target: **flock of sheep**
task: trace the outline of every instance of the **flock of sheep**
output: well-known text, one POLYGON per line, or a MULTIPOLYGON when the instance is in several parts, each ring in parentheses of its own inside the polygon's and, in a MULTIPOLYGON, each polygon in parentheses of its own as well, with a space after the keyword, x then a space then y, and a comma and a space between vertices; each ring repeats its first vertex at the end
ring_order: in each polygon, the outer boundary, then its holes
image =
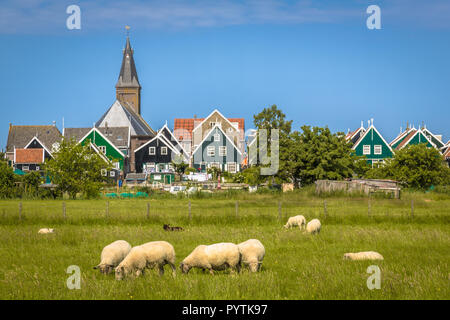
MULTIPOLYGON (((116 280, 121 280, 126 277, 132 275, 137 277, 144 274, 145 269, 158 268, 161 277, 164 273, 164 267, 167 263, 171 267, 174 277, 176 272, 174 247, 166 241, 155 241, 132 247, 126 240, 118 240, 102 248, 100 263, 93 269, 99 269, 102 274, 110 274, 114 269, 116 280)), ((212 274, 217 271, 229 268, 234 272, 240 272, 241 264, 248 266, 251 272, 259 272, 266 252, 262 243, 256 239, 251 239, 236 245, 232 243, 220 243, 209 245, 199 245, 181 262, 180 267, 181 271, 187 274, 191 268, 198 268, 204 271, 208 270, 212 274)), ((298 227, 310 234, 319 234, 321 229, 321 222, 316 218, 307 223, 303 214, 288 218, 285 228, 298 227)), ((344 254, 344 259, 355 260, 383 260, 382 254, 371 251, 351 253, 344 254)), ((54 229, 44 228, 37 232, 41 234, 54 233, 54 229)))
MULTIPOLYGON (((161 276, 164 274, 164 267, 167 263, 172 269, 172 273, 175 277, 175 251, 172 245, 165 241, 155 241, 132 247, 129 243, 124 240, 118 240, 103 248, 101 255, 101 262, 93 269, 100 269, 100 273, 109 274, 114 270, 116 280, 121 280, 130 275, 138 276, 143 275, 146 268, 152 269, 157 267, 161 276)), ((204 271, 208 269, 211 274, 216 270, 222 270, 230 268, 234 271, 240 272, 241 264, 247 265, 252 272, 259 272, 265 253, 265 248, 259 240, 251 239, 237 245, 232 243, 220 243, 209 245, 199 245, 181 262, 180 267, 183 273, 188 273, 191 268, 199 268, 204 271)))

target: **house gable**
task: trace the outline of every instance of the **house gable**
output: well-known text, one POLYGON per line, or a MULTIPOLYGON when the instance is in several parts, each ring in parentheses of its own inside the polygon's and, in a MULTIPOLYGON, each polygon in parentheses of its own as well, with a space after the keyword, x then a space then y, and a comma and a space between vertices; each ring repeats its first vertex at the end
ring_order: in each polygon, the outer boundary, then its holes
POLYGON ((426 128, 425 127, 422 131, 428 138, 437 148, 441 148, 445 146, 446 145, 426 128))
POLYGON ((353 146, 353 150, 355 150, 356 155, 361 156, 365 156, 369 160, 381 160, 387 158, 391 158, 393 155, 393 150, 373 125, 371 125, 357 143, 353 146), (365 148, 370 150, 367 154, 363 153, 365 148), (381 148, 381 150, 376 150, 379 152, 376 152, 375 148, 381 148))
POLYGON ((43 149, 44 151, 44 159, 48 159, 53 157, 51 153, 40 140, 36 137, 30 140, 30 142, 23 148, 26 149, 43 149))
POLYGON ((423 143, 426 143, 427 147, 432 147, 436 148, 436 147, 427 137, 420 129, 419 130, 413 131, 406 137, 404 138, 400 144, 398 144, 395 150, 400 150, 410 145, 415 145, 423 143))

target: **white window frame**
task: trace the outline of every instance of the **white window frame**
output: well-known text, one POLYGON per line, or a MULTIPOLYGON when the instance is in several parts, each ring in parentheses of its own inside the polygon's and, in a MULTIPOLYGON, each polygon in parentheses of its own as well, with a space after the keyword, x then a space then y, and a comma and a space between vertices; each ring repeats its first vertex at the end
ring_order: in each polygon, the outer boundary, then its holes
POLYGON ((363 155, 370 155, 371 153, 371 146, 369 145, 363 145, 363 155), (368 152, 367 150, 368 147, 368 152))
POLYGON ((208 146, 207 149, 207 154, 210 158, 211 157, 215 156, 215 146, 208 146))
POLYGON ((114 162, 113 164, 115 169, 120 169, 120 163, 118 162, 114 162))
POLYGON ((219 162, 211 162, 210 164, 210 168, 214 168, 215 167, 219 169, 221 169, 221 166, 219 162))
POLYGON ((104 154, 106 154, 106 146, 101 145, 103 146, 98 146, 99 151, 104 154))
POLYGON ((227 146, 219 146, 219 156, 227 156, 227 146))
POLYGON ((115 171, 111 170, 113 171, 110 171, 110 177, 115 177, 115 171))
POLYGON ((29 166, 22 166, 22 171, 30 171, 29 166))
POLYGON ((36 171, 39 171, 40 170, 40 166, 36 166, 36 171))
POLYGON ((167 155, 168 153, 168 148, 166 147, 161 147, 160 151, 161 155, 167 155))
POLYGON ((149 147, 149 155, 155 155, 156 153, 156 147, 149 147))
POLYGON ((374 155, 381 155, 382 153, 382 145, 374 145, 374 155))
POLYGON ((235 162, 231 162, 227 163, 227 171, 231 173, 236 173, 237 171, 237 163, 235 162), (234 170, 230 170, 230 165, 234 165, 234 170))
POLYGON ((221 134, 217 133, 215 134, 214 135, 214 141, 216 142, 220 142, 220 135, 221 134))

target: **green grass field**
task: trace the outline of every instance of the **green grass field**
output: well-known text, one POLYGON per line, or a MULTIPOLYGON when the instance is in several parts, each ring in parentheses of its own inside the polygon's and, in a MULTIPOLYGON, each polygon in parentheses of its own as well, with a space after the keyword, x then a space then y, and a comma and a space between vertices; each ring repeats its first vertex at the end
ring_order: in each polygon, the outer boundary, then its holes
POLYGON ((23 201, 19 220, 19 201, 0 201, 0 299, 450 299, 450 197, 436 194, 404 193, 401 200, 374 198, 370 200, 370 213, 368 198, 354 197, 339 197, 319 198, 307 192, 295 192, 284 194, 238 194, 231 197, 215 197, 191 200, 191 220, 188 214, 188 200, 174 198, 143 200, 110 200, 88 200, 64 201, 67 216, 63 216, 63 200, 47 201, 35 200, 23 201), (266 255, 261 273, 253 274, 245 271, 237 275, 219 271, 213 276, 193 269, 187 276, 178 271, 174 279, 166 266, 166 274, 160 278, 156 270, 149 271, 144 277, 115 282, 114 275, 105 276, 92 268, 99 262, 102 248, 114 240, 123 239, 134 245, 156 240, 166 240, 174 246, 177 257, 177 266, 197 245, 221 242, 241 242, 250 238, 257 238, 265 245, 266 255), (322 232, 316 236, 307 235, 297 229, 286 230, 282 227, 288 216, 303 214, 308 220, 318 217, 322 223, 322 232), (384 262, 355 262, 342 260, 343 253, 369 250, 379 251, 384 257, 384 262), (66 287, 67 269, 71 264, 81 267, 81 290, 70 290, 66 287), (381 289, 369 290, 365 284, 369 275, 365 269, 374 264, 381 268, 381 289), (183 232, 165 232, 161 226, 165 223, 185 227, 183 232), (40 235, 36 232, 43 227, 55 228, 55 234, 40 235), (414 212, 411 217, 411 199, 413 199, 414 212), (236 216, 236 200, 238 200, 238 213, 236 216), (147 203, 151 208, 147 216, 147 203))

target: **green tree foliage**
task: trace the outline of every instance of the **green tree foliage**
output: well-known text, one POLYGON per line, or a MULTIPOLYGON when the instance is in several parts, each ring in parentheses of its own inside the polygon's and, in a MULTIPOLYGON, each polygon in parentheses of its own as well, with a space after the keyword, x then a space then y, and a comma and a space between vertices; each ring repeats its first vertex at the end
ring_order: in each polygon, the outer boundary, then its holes
POLYGON ((333 134, 327 127, 323 128, 318 127, 302 126, 302 133, 294 132, 291 136, 291 146, 289 149, 289 160, 288 164, 289 170, 294 177, 299 180, 302 185, 307 185, 312 183, 319 179, 324 179, 337 180, 352 177, 356 159, 352 156, 352 151, 350 146, 346 141, 343 133, 338 132, 333 134))
POLYGON ((47 162, 45 168, 53 183, 57 184, 60 192, 67 192, 75 200, 77 193, 83 193, 85 197, 89 198, 98 196, 102 183, 107 181, 107 177, 102 175, 102 170, 110 171, 112 168, 111 164, 106 162, 87 145, 78 144, 73 140, 71 141, 63 140, 60 145, 58 150, 53 153, 53 158, 47 162))
POLYGON ((8 166, 7 162, 2 160, 1 162, 0 160, 0 198, 9 198, 14 196, 15 180, 13 169, 9 166, 8 166))
POLYGON ((23 181, 25 187, 26 193, 33 196, 38 194, 39 188, 39 186, 41 183, 42 178, 40 173, 36 171, 31 171, 22 177, 22 181, 23 181))
POLYGON ((425 144, 411 145, 396 152, 394 159, 387 160, 385 164, 377 168, 368 171, 366 176, 369 178, 384 178, 397 180, 407 187, 418 189, 427 189, 432 185, 450 185, 450 170, 444 162, 441 154, 434 148, 428 148, 425 144))

